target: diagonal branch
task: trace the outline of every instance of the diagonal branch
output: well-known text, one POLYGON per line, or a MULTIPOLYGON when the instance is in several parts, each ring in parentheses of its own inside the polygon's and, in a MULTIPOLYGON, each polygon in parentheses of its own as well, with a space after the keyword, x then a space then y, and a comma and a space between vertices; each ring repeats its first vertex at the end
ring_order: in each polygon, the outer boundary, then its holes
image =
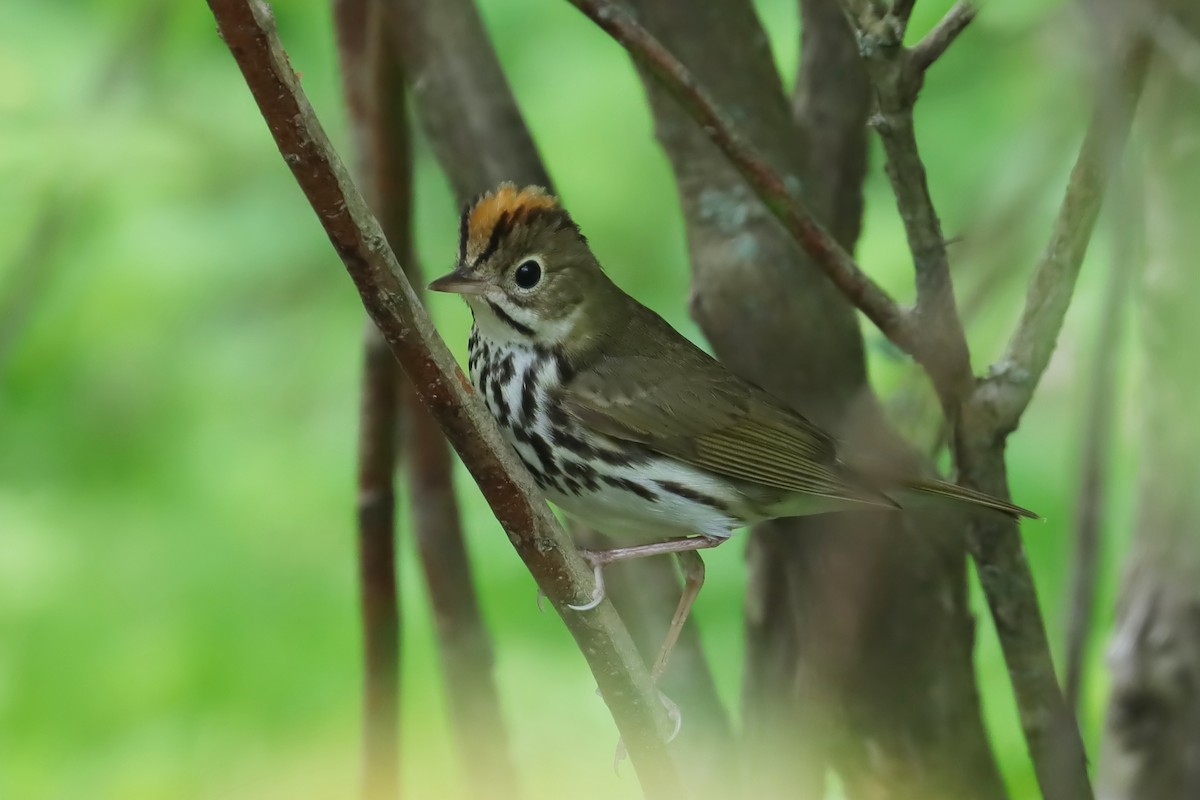
POLYGON ((1073 169, 1048 244, 1037 265, 1026 295, 1025 309, 1003 356, 995 364, 980 391, 996 417, 996 429, 1006 432, 1013 430, 1028 404, 1054 350, 1114 165, 1127 140, 1148 64, 1150 47, 1141 37, 1131 45, 1110 85, 1101 88, 1104 96, 1094 112, 1073 169))
POLYGON ((609 0, 569 0, 572 4, 607 32, 659 81, 698 123, 709 137, 726 155, 776 217, 844 295, 899 347, 919 360, 923 360, 910 315, 880 286, 863 271, 853 258, 814 217, 805 204, 799 200, 763 155, 742 134, 690 72, 676 57, 627 13, 609 0))
MULTIPOLYGON (((955 455, 961 482, 1000 497, 1009 497, 1002 446, 1013 431, 1047 365, 1064 318, 1111 170, 1130 131, 1150 52, 1144 40, 1133 39, 1112 84, 1100 86, 1100 98, 1076 162, 1053 233, 1029 287, 1025 311, 1006 354, 979 383, 964 409, 955 433, 955 455)), ((1043 795, 1048 798, 1090 798, 1084 747, 1073 715, 1060 690, 1033 581, 1015 523, 980 519, 969 534, 970 549, 991 611, 1017 701, 1019 715, 1043 795)))
POLYGON ((559 612, 585 656, 622 735, 647 797, 672 798, 680 796, 679 778, 664 743, 668 723, 645 668, 626 630, 608 603, 587 614, 571 613, 564 605, 590 595, 591 572, 503 440, 497 428, 436 331, 403 274, 382 233, 321 128, 276 35, 270 12, 260 3, 243 0, 208 0, 220 33, 235 58, 281 152, 358 289, 362 301, 414 385, 415 391, 446 433, 480 487, 519 555, 559 612))
POLYGON ((910 50, 912 64, 917 70, 924 72, 940 57, 974 19, 977 11, 973 4, 960 0, 951 8, 937 25, 910 50))

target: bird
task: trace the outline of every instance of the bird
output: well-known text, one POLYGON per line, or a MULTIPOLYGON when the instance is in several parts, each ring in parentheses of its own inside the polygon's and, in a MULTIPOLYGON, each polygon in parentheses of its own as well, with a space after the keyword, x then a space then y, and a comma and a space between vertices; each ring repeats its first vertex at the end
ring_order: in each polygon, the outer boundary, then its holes
POLYGON ((739 528, 770 519, 866 508, 902 509, 914 496, 927 495, 1012 516, 1037 518, 1033 512, 976 490, 925 477, 910 477, 886 483, 848 466, 835 439, 785 403, 731 371, 610 280, 582 232, 558 198, 544 188, 506 182, 468 202, 461 213, 455 269, 431 283, 428 289, 462 295, 473 314, 467 355, 470 380, 537 486, 564 514, 616 540, 618 548, 579 551, 594 569, 595 583, 590 599, 567 607, 584 613, 604 600, 603 567, 617 561, 676 553, 684 576, 684 591, 650 673, 655 681, 661 676, 705 578, 698 551, 723 544, 739 528))

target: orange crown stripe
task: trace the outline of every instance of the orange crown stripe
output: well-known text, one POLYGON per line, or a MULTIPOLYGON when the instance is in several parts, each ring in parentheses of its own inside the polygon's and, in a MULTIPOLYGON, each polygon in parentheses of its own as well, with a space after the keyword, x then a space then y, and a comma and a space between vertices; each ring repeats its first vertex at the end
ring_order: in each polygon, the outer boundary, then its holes
POLYGON ((504 183, 478 201, 470 211, 467 226, 469 243, 473 249, 484 246, 502 216, 507 213, 510 220, 533 209, 542 208, 550 209, 559 207, 559 200, 541 187, 531 186, 519 189, 513 183, 504 183))

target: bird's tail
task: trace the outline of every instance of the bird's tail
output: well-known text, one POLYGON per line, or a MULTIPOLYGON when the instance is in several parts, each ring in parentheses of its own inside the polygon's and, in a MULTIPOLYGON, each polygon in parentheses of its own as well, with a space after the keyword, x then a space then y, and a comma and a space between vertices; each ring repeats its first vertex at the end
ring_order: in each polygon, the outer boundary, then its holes
POLYGON ((976 490, 937 480, 913 480, 905 483, 905 488, 908 492, 933 497, 949 499, 953 501, 990 509, 1006 514, 1014 518, 1023 518, 1040 519, 1039 515, 1027 509, 976 490))

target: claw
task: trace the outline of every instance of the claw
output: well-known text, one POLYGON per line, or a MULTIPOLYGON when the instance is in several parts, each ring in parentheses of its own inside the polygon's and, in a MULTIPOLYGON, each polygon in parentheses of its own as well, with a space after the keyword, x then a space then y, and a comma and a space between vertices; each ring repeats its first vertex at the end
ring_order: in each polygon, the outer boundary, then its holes
POLYGON ((593 563, 594 575, 594 587, 591 599, 587 603, 581 604, 567 604, 567 607, 576 611, 588 611, 596 608, 603 602, 606 596, 604 578, 601 564, 593 563))
POLYGON ((682 713, 680 707, 665 694, 661 691, 658 691, 659 697, 667 712, 668 717, 674 725, 673 729, 667 740, 668 743, 673 742, 678 736, 682 728, 682 713))
POLYGON ((538 612, 544 613, 545 610, 542 602, 546 599, 546 593, 538 586, 536 593, 536 604, 538 612))
POLYGON ((627 756, 627 751, 624 745, 623 739, 619 739, 615 751, 613 761, 613 770, 616 775, 620 776, 620 766, 627 756))
MULTIPOLYGON (((682 728, 682 713, 680 707, 659 689, 658 693, 660 701, 666 710, 668 717, 673 724, 673 729, 667 739, 667 743, 673 742, 678 736, 682 728)), ((613 768, 615 774, 620 775, 619 768, 627 756, 627 751, 624 745, 623 739, 619 739, 614 753, 613 768)))

